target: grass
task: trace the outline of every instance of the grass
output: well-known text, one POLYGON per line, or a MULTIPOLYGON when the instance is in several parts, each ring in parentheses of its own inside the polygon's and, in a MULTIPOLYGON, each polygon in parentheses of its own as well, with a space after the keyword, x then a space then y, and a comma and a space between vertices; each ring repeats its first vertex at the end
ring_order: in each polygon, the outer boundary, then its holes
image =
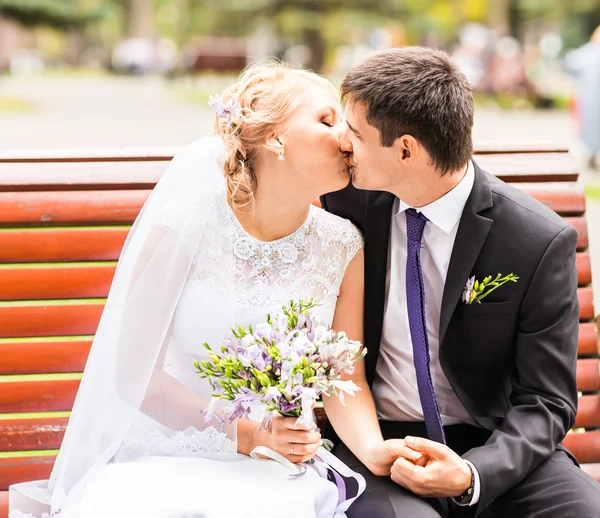
POLYGON ((33 103, 25 99, 16 97, 0 97, 0 112, 12 112, 16 113, 29 112, 35 111, 36 107, 33 103))
POLYGON ((226 88, 235 81, 236 76, 225 74, 203 74, 200 75, 176 79, 166 84, 167 91, 175 98, 183 102, 194 104, 210 109, 207 104, 211 95, 219 94, 226 88))
POLYGON ((82 373, 54 373, 52 374, 30 374, 8 375, 0 375, 0 384, 12 382, 23 382, 46 381, 80 380, 82 377, 82 373))
POLYGON ((59 450, 32 450, 30 451, 18 451, 4 452, 0 452, 0 459, 12 458, 33 457, 49 456, 53 457, 57 455, 59 450))
POLYGON ((584 191, 585 191, 585 195, 587 198, 600 201, 600 185, 586 185, 584 191))

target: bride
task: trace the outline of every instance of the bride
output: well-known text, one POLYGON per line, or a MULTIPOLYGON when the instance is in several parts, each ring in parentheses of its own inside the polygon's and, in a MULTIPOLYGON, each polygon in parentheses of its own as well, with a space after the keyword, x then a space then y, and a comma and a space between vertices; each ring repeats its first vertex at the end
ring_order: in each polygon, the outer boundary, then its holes
MULTIPOLYGON (((93 345, 62 446, 49 480, 15 485, 10 488, 11 518, 49 514, 62 518, 189 517, 339 518, 365 486, 361 477, 329 455, 329 464, 347 479, 355 478, 352 495, 324 465, 312 464, 303 476, 290 477, 291 468, 314 457, 322 442, 318 430, 299 427, 294 418, 275 417, 271 434, 260 429, 261 408, 253 408, 250 418, 219 425, 205 424, 203 414, 210 399, 210 386, 195 373, 194 360, 204 358, 203 341, 214 345, 227 336, 232 325, 257 324, 291 299, 319 298, 318 317, 355 340, 362 340, 363 288, 363 240, 353 224, 310 205, 319 195, 344 188, 349 182, 348 168, 337 144, 343 123, 338 96, 332 85, 317 75, 276 65, 251 67, 211 105, 217 110, 216 137, 199 139, 177 155, 147 201, 128 237, 93 345), (267 448, 290 462, 277 462, 251 454, 256 447, 267 448)), ((326 401, 326 410, 340 423, 345 412, 353 412, 373 404, 368 386, 357 381, 364 389, 354 398, 362 403, 343 407, 337 402, 326 401)), ((379 438, 377 444, 356 454, 367 464, 388 470, 393 461, 379 438)), ((360 432, 352 429, 350 443, 361 444, 360 432)), ((367 419, 370 436, 377 422, 367 419)))

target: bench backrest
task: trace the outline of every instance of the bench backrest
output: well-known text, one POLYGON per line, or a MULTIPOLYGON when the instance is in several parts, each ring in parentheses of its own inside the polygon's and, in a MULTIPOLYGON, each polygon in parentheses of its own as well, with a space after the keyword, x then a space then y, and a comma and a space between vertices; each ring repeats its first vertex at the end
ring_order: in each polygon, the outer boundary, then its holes
MULTIPOLYGON (((0 155, 0 518, 6 517, 6 490, 10 484, 48 477, 61 442, 93 337, 102 312, 119 254, 129 228, 175 150, 165 149, 148 152, 114 150, 22 156, 0 155)), ((575 433, 570 434, 565 442, 578 458, 600 478, 600 379, 597 329, 592 299, 591 274, 584 195, 575 166, 565 149, 547 144, 520 145, 492 143, 477 145, 476 159, 481 166, 537 198, 568 220, 579 233, 577 263, 579 274, 580 326, 577 380, 581 393, 575 433)))

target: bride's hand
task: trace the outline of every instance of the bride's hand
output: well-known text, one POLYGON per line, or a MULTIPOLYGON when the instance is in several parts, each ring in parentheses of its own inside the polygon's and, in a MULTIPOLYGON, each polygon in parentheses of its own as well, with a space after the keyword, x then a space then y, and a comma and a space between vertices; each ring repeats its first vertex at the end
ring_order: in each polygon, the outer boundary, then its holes
POLYGON ((391 468, 397 458, 403 457, 415 464, 419 465, 423 465, 427 460, 424 455, 408 447, 403 439, 391 439, 384 441, 378 442, 367 450, 368 459, 365 459, 365 464, 374 475, 379 476, 390 476, 391 468))
POLYGON ((312 430, 308 430, 303 426, 296 424, 297 418, 278 415, 273 417, 271 433, 263 430, 259 432, 259 425, 257 425, 254 434, 254 446, 264 446, 280 454, 289 460, 294 463, 301 463, 311 459, 321 445, 321 434, 315 431, 316 427, 312 430))

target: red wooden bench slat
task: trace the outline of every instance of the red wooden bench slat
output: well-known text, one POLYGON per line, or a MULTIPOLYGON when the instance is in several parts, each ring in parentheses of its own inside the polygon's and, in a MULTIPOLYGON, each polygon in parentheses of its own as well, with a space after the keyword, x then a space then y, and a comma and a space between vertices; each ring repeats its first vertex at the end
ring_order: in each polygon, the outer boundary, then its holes
POLYGON ((584 433, 571 433, 566 436, 563 443, 568 450, 573 453, 580 463, 586 463, 595 462, 600 459, 600 431, 587 431, 584 433))
POLYGON ((41 450, 51 450, 60 448, 68 420, 67 416, 57 418, 22 419, 8 420, 0 420, 0 451, 18 451, 41 450))
POLYGON ((577 386, 579 391, 584 392, 596 392, 600 391, 600 362, 596 357, 591 359, 580 359, 577 363, 577 386))
POLYGON ((8 514, 8 492, 6 491, 0 491, 0 518, 7 518, 8 514))
POLYGON ((152 189, 169 165, 165 162, 155 161, 146 162, 92 162, 84 164, 78 163, 0 163, 0 192, 21 191, 48 191, 55 190, 62 191, 119 190, 152 189))
POLYGON ((550 152, 557 153, 568 153, 568 147, 561 143, 551 141, 528 139, 529 140, 510 141, 488 140, 480 140, 474 142, 475 154, 496 154, 500 153, 504 154, 519 153, 546 153, 550 152))
POLYGON ((27 481, 48 479, 55 461, 55 457, 51 456, 41 456, 39 457, 23 457, 0 459, 0 490, 7 490, 10 485, 27 481))
POLYGON ((580 320, 591 320, 595 318, 595 315, 593 301, 593 291, 591 287, 584 287, 582 288, 578 288, 578 293, 580 308, 580 320))
POLYGON ((590 284, 592 280, 591 263, 590 257, 589 253, 585 252, 581 252, 576 254, 576 263, 578 274, 578 282, 579 286, 586 286, 590 284))
POLYGON ((583 185, 578 182, 550 182, 546 183, 514 183, 513 186, 534 197, 560 215, 582 215, 585 211, 586 202, 583 185))
POLYGON ((579 335, 578 352, 579 356, 597 356, 599 351, 598 344, 598 334, 597 325, 595 322, 579 323, 579 335))
POLYGON ((67 222, 71 224, 90 223, 114 223, 129 224, 133 222, 146 199, 151 191, 147 190, 121 191, 53 191, 31 192, 0 192, 0 225, 7 225, 37 223, 63 223, 67 222))
POLYGON ((73 298, 102 298, 107 297, 116 267, 110 263, 105 265, 85 266, 74 265, 68 266, 20 268, 0 268, 0 300, 66 299, 73 298))
POLYGON ((80 335, 91 335, 95 333, 104 305, 103 303, 94 303, 92 304, 46 305, 8 306, 0 306, 0 336, 9 338, 16 337, 57 336, 80 335))
POLYGON ((87 339, 64 341, 58 340, 50 342, 46 341, 26 342, 12 341, 0 342, 0 375, 36 374, 82 372, 85 366, 92 342, 87 339))
POLYGON ((589 236, 587 226, 587 221, 584 215, 583 217, 565 217, 564 220, 572 226, 574 227, 578 234, 577 250, 582 251, 587 249, 589 245, 589 236))
POLYGON ((0 230, 0 263, 29 262, 82 261, 92 261, 117 260, 129 230, 128 228, 86 228, 58 229, 44 229, 0 230))
POLYGON ((484 154, 474 156, 475 160, 480 167, 491 172, 506 182, 516 183, 521 182, 576 182, 578 175, 577 166, 572 157, 564 153, 513 153, 508 158, 505 154, 499 153, 497 154, 484 154))
POLYGON ((70 411, 72 407, 79 384, 79 380, 49 380, 47 381, 25 381, 3 382, 0 386, 0 413, 42 412, 63 411, 70 411))
POLYGON ((600 428, 600 394, 593 395, 584 395, 579 398, 579 405, 576 419, 575 428, 600 428))

